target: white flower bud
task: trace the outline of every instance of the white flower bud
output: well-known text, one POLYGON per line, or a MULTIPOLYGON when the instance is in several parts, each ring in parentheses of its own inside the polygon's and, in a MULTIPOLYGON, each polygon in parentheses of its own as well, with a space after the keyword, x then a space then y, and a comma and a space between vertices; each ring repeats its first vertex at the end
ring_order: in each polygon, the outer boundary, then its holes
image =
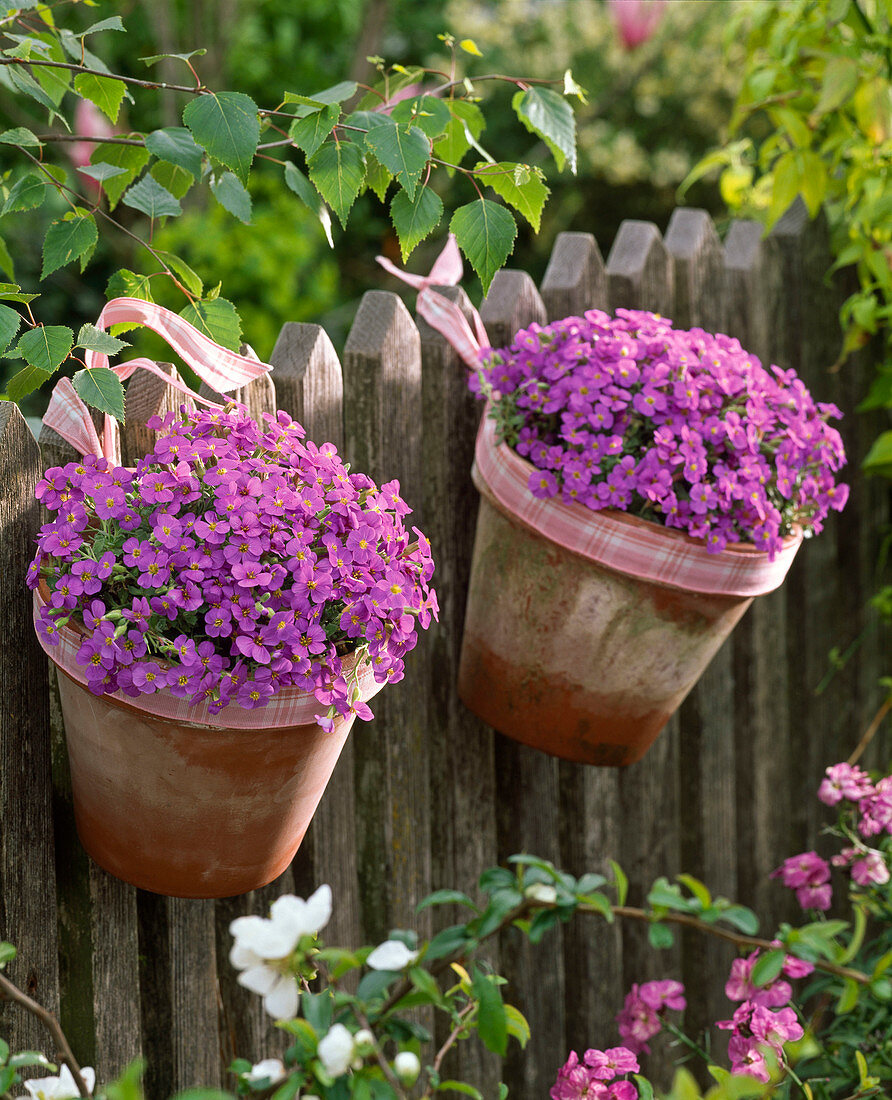
POLYGON ((366 960, 368 966, 374 970, 393 971, 400 971, 415 961, 418 955, 418 951, 411 951, 402 941, 388 940, 381 944, 373 950, 366 960))
POLYGON ((410 1086, 417 1080, 421 1067, 419 1059, 412 1051, 401 1051, 396 1055, 393 1065, 395 1074, 403 1085, 410 1086))
POLYGON ((281 1060, 277 1059, 265 1059, 253 1065, 251 1069, 245 1076, 248 1081, 258 1081, 265 1078, 269 1078, 270 1083, 274 1084, 282 1080, 286 1075, 285 1067, 281 1060))
POLYGON ((354 1036, 354 1041, 357 1053, 361 1056, 366 1056, 372 1053, 375 1048, 375 1037, 372 1031, 364 1028, 356 1032, 354 1036))
POLYGON ((532 900, 538 901, 549 904, 554 904, 557 898, 557 893, 554 886, 542 883, 532 883, 524 891, 526 897, 532 900))
POLYGON ((343 1024, 335 1023, 319 1043, 317 1049, 317 1054, 325 1070, 331 1077, 336 1078, 347 1072, 351 1065, 354 1053, 354 1037, 343 1024))

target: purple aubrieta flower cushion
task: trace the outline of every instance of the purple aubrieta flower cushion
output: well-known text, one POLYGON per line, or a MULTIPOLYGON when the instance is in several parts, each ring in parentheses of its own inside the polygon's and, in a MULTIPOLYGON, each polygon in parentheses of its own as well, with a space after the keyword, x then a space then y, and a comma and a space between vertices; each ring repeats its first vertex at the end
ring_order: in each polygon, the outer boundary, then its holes
POLYGON ((735 339, 698 330, 674 331, 669 320, 648 312, 618 309, 614 318, 600 310, 519 331, 509 347, 490 351, 471 381, 471 388, 491 401, 500 437, 532 465, 528 489, 539 498, 555 498, 594 510, 616 508, 704 539, 709 550, 717 553, 731 542, 750 541, 773 556, 796 525, 817 534, 830 509, 842 509, 849 491, 833 477, 846 461, 841 437, 827 422, 842 415, 835 405, 815 402, 793 370, 767 369, 735 339))
POLYGON ((433 568, 428 540, 416 529, 407 530, 403 519, 409 512, 395 480, 378 488, 366 475, 348 472, 333 445, 305 441, 303 428, 282 411, 262 429, 241 410, 190 410, 149 422, 159 433, 154 449, 131 470, 113 467, 106 458, 91 456, 45 472, 36 494, 55 516, 39 532, 37 553, 28 573, 32 589, 44 578, 51 594, 36 623, 50 645, 71 618, 86 630, 76 658, 95 694, 119 691, 133 697, 161 690, 208 705, 213 714, 233 702, 245 708, 261 707, 285 686, 312 693, 328 714, 321 722, 329 727, 334 713, 370 718, 372 714, 342 673, 341 656, 365 646, 377 683, 401 679, 405 654, 416 644, 416 624, 426 627, 438 608, 430 584, 433 568))

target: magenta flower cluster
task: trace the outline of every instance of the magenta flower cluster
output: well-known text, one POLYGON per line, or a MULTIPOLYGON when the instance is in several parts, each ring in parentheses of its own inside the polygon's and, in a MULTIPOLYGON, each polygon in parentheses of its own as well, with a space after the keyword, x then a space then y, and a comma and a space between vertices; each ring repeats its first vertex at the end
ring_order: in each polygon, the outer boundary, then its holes
POLYGON ((790 955, 786 955, 780 975, 766 984, 756 987, 751 976, 760 954, 756 950, 746 957, 734 959, 725 991, 730 1000, 741 1002, 730 1020, 718 1021, 716 1027, 730 1031, 728 1051, 732 1073, 752 1076, 767 1083, 771 1075, 765 1059, 766 1049, 772 1049, 781 1064, 784 1058, 783 1043, 800 1039, 804 1033, 795 1010, 789 1006, 792 990, 785 978, 796 979, 808 976, 814 969, 810 963, 790 955))
POLYGON ((892 837, 892 776, 884 776, 874 783, 867 772, 856 766, 843 762, 828 767, 818 791, 818 798, 828 806, 838 806, 846 826, 844 834, 856 841, 833 856, 829 863, 813 850, 789 857, 770 875, 781 879, 784 885, 796 892, 797 899, 803 908, 829 910, 832 900, 831 865, 847 869, 854 883, 865 888, 886 885, 892 876, 890 872, 889 843, 885 844, 883 850, 871 847, 858 838, 892 837))
POLYGON ((626 1074, 639 1072, 639 1065, 634 1052, 626 1047, 620 1046, 602 1051, 594 1049, 587 1050, 580 1061, 575 1051, 571 1051, 567 1062, 559 1070, 557 1079, 549 1094, 552 1100, 638 1100, 638 1091, 634 1084, 625 1078, 626 1074))
POLYGON ((69 623, 82 631, 77 659, 94 694, 120 691, 133 697, 165 690, 194 702, 205 700, 213 714, 233 703, 245 708, 262 707, 286 686, 312 693, 326 711, 319 720, 331 729, 334 714, 372 717, 357 687, 358 664, 342 660, 354 650, 371 663, 376 682, 397 681, 403 674, 403 658, 416 642, 416 625, 426 627, 437 610, 429 543, 417 529, 407 530, 403 518, 410 512, 395 481, 377 487, 365 474, 349 472, 331 443, 318 448, 286 413, 268 417, 263 429, 238 409, 187 411, 149 422, 159 432, 154 450, 129 471, 94 455, 47 471, 36 493, 55 517, 41 529, 28 579, 33 588, 44 578, 51 593, 36 625, 50 644, 69 623))
POLYGON ((534 495, 594 509, 616 508, 704 539, 708 550, 718 553, 730 543, 750 541, 773 557, 796 525, 817 534, 830 509, 842 509, 849 489, 834 478, 846 460, 839 433, 826 422, 842 415, 835 405, 815 402, 793 370, 766 369, 734 339, 698 330, 675 331, 669 321, 652 313, 618 309, 614 318, 599 310, 518 331, 511 346, 493 351, 471 380, 471 388, 491 400, 500 438, 532 464, 528 487, 534 495))
POLYGON ((635 1053, 649 1053, 648 1040, 658 1034, 662 1028, 667 1009, 683 1011, 686 1006, 684 986, 680 982, 668 979, 633 984, 625 999, 623 1008, 616 1017, 619 1034, 624 1044, 635 1053))

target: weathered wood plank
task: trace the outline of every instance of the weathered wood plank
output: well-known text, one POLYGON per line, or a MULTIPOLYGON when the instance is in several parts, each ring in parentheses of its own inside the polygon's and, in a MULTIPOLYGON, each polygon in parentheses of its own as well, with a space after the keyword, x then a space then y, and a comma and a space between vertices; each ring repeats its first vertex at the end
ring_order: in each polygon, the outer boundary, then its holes
POLYGON ((216 958, 213 902, 172 898, 167 900, 170 942, 171 1024, 173 1077, 176 1089, 180 1090, 201 1085, 212 1087, 223 1083, 218 1032, 218 998, 216 984, 216 958))
POLYGON ((652 223, 632 220, 622 221, 620 229, 608 255, 607 270, 608 299, 611 311, 620 308, 640 309, 668 315, 674 301, 674 276, 672 264, 658 229, 652 223))
MULTIPOLYGON (((372 703, 377 720, 369 727, 359 723, 353 734, 357 777, 356 839, 363 923, 367 938, 382 939, 392 926, 425 928, 430 920, 415 918, 414 905, 430 888, 430 817, 427 734, 428 708, 426 694, 428 650, 424 636, 407 659, 405 680, 384 690, 372 703)), ((399 297, 385 291, 366 292, 347 340, 343 360, 344 386, 345 460, 380 484, 398 478, 403 498, 417 511, 411 519, 424 530, 422 460, 420 339, 411 317, 399 297)))
MULTIPOLYGON (((46 661, 31 623, 31 596, 25 585, 25 572, 34 552, 34 541, 40 521, 40 510, 33 491, 41 472, 39 449, 17 405, 4 401, 0 403, 0 573, 4 582, 0 594, 0 937, 16 944, 20 955, 10 967, 10 977, 55 1014, 59 1011, 59 978, 57 950, 50 742, 46 661)), ((0 1002, 0 1029, 14 1049, 45 1049, 48 1040, 42 1025, 16 1007, 0 1002)))
MULTIPOLYGON (((151 452, 155 444, 156 434, 154 430, 147 427, 147 421, 156 415, 163 417, 185 404, 191 405, 184 395, 165 383, 163 379, 145 370, 135 372, 128 384, 125 395, 125 422, 121 431, 121 448, 123 465, 134 466, 139 459, 151 452)), ((158 363, 157 366, 175 381, 183 381, 172 363, 158 363)))
MULTIPOLYGON (((672 718, 642 761, 623 770, 618 777, 622 826, 620 862, 630 879, 630 903, 639 905, 654 879, 661 874, 673 875, 679 871, 678 715, 672 718)), ((673 263, 656 227, 649 223, 623 221, 607 262, 608 294, 611 311, 619 307, 648 310, 670 316, 674 297, 673 263)), ((679 977, 681 962, 678 946, 658 954, 648 945, 645 929, 627 926, 623 930, 623 967, 625 987, 657 977, 679 977)), ((661 1048, 656 1045, 647 1067, 659 1078, 666 1078, 669 1066, 661 1048)))
POLYGON ((494 277, 488 294, 481 305, 480 314, 493 347, 499 347, 509 344, 518 330, 534 322, 544 324, 547 318, 544 304, 531 277, 526 272, 503 268, 494 277))
MULTIPOLYGON (((737 889, 734 723, 736 712, 733 673, 733 647, 728 643, 719 650, 680 710, 679 785, 680 863, 687 872, 707 882, 711 891, 732 897, 737 889)), ((675 300, 670 313, 676 328, 702 327, 711 332, 724 331, 723 252, 712 220, 704 210, 674 210, 666 235, 666 248, 673 261, 675 300)), ((682 936, 683 980, 689 993, 685 1022, 697 1035, 728 1013, 722 978, 735 952, 722 942, 691 932, 682 936)))
POLYGON ((557 236, 541 286, 540 291, 549 321, 573 315, 580 315, 586 310, 606 301, 606 273, 602 257, 595 238, 589 233, 563 232, 557 236))
MULTIPOLYGON (((418 318, 421 346, 425 471, 424 497, 425 531, 431 541, 436 568, 435 581, 440 609, 439 623, 432 624, 429 630, 432 658, 426 690, 430 701, 429 738, 430 768, 434 783, 431 801, 432 881, 434 888, 454 887, 473 894, 481 870, 498 862, 494 805, 495 769, 492 731, 458 701, 456 685, 478 497, 470 478, 476 431, 483 407, 467 389, 468 369, 442 335, 418 318)), ((486 1096, 498 1094, 499 1062, 478 1043, 459 1043, 443 1070, 451 1078, 472 1081, 486 1096)), ((444 907, 434 911, 435 929, 466 918, 457 911, 444 907)), ((469 302, 463 290, 454 287, 436 288, 469 313, 469 302)), ((498 954, 496 945, 486 956, 497 968, 498 954)), ((439 1021, 445 1029, 437 1036, 444 1041, 449 1029, 448 1021, 439 1021)))
MULTIPOLYGON (((199 395, 207 399, 223 404, 231 399, 246 406, 249 416, 262 427, 264 427, 263 413, 276 413, 276 390, 271 373, 267 372, 252 381, 225 394, 218 393, 205 383, 201 383, 199 395)), ((240 349, 240 353, 250 358, 258 358, 249 345, 243 344, 240 349)))
POLYGON ((327 333, 318 325, 288 322, 283 326, 270 357, 278 407, 283 409, 306 428, 309 437, 318 443, 333 442, 340 450, 343 446, 343 378, 340 363, 327 333))

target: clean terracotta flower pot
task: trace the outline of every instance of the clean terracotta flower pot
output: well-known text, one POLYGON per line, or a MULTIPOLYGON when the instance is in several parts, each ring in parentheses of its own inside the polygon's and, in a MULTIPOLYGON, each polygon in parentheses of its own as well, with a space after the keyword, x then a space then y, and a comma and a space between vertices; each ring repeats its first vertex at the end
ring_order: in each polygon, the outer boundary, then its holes
POLYGON ((473 477, 481 496, 465 620, 458 689, 463 702, 489 725, 520 742, 565 759, 586 764, 624 766, 640 760, 755 597, 780 585, 801 541, 801 534, 788 540, 773 562, 753 546, 738 544, 717 554, 708 554, 702 541, 614 510, 597 512, 552 500, 538 500, 526 490, 531 466, 505 445, 496 446, 492 422, 486 420, 478 437, 473 477))
MULTIPOLYGON (((336 718, 334 732, 324 732, 312 718, 321 708, 313 696, 287 687, 264 709, 248 710, 231 704, 216 716, 164 692, 132 699, 120 694, 97 696, 89 691, 73 657, 79 644, 76 632, 65 628, 60 645, 46 650, 57 666, 78 834, 88 854, 105 870, 140 888, 169 896, 203 898, 231 896, 261 887, 282 873, 294 857, 334 769, 354 719, 336 718)), ((358 679, 364 701, 381 689, 364 665, 358 679)))

